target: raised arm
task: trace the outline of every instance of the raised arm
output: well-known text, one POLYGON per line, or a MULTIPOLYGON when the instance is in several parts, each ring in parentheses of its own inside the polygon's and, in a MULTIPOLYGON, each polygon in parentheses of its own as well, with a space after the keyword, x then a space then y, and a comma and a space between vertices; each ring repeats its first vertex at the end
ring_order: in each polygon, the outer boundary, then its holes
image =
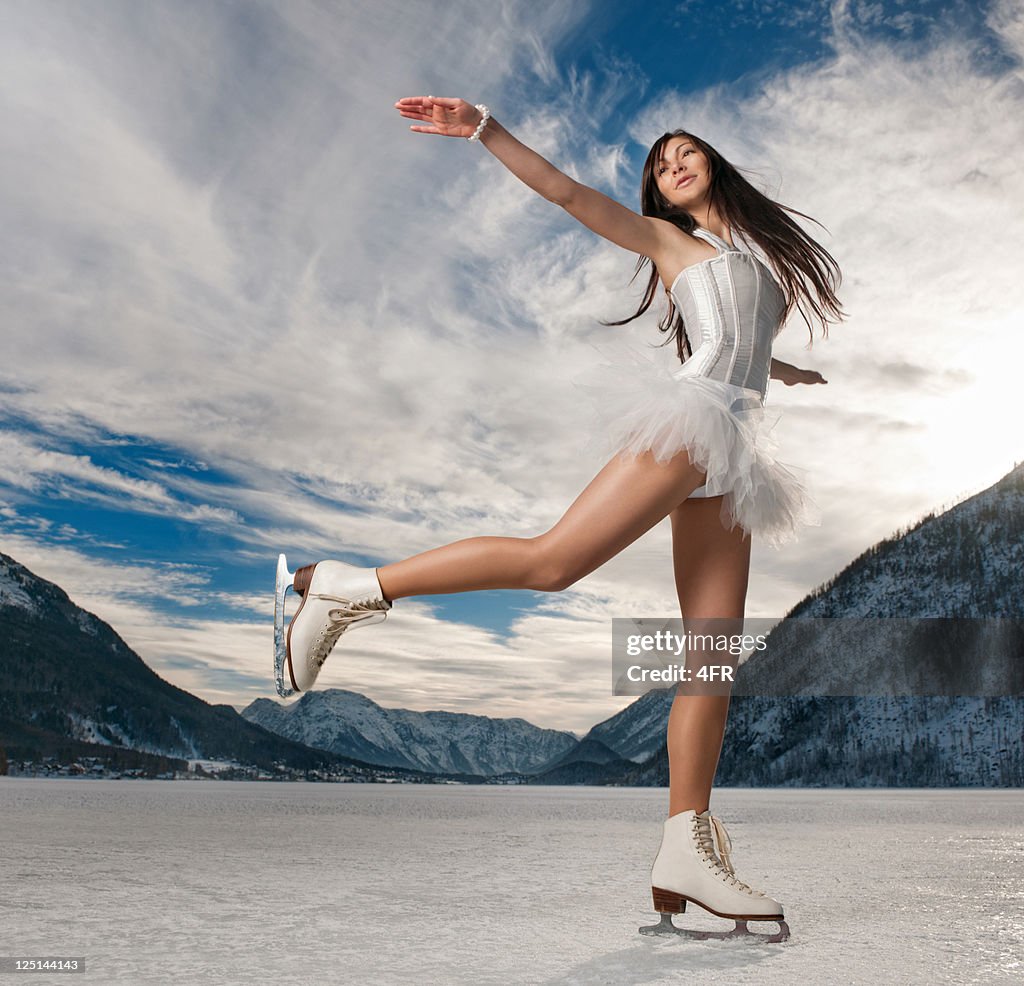
MULTIPOLYGON (((479 138, 486 148, 519 179, 543 197, 556 204, 597 234, 625 249, 651 258, 656 264, 665 247, 667 230, 678 237, 678 231, 669 223, 640 215, 594 189, 575 181, 516 138, 491 116, 482 131, 479 138)), ((413 132, 465 138, 473 135, 482 119, 480 111, 463 100, 428 96, 403 98, 394 105, 403 117, 423 122, 409 127, 413 132)))

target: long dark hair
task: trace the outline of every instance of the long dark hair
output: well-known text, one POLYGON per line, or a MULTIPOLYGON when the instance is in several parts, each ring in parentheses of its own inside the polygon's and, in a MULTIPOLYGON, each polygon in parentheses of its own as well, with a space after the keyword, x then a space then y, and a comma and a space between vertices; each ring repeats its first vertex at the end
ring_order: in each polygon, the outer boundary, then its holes
MULTIPOLYGON (((732 232, 738 232, 758 245, 771 262, 785 299, 783 322, 796 307, 806 323, 813 343, 813 321, 820 324, 824 339, 828 334, 828 323, 841 321, 845 316, 835 292, 842 280, 839 266, 829 252, 806 233, 787 213, 821 224, 807 215, 772 200, 755 188, 741 173, 707 142, 682 129, 661 136, 651 148, 644 165, 641 186, 642 214, 671 222, 686 233, 692 233, 698 223, 682 208, 670 204, 662 195, 657 185, 656 168, 667 141, 677 137, 686 137, 707 156, 710 175, 710 207, 715 208, 732 232)), ((669 293, 667 311, 658 328, 675 336, 680 361, 684 361, 692 352, 682 319, 669 293)), ((623 320, 603 323, 607 325, 624 325, 645 313, 653 302, 660 276, 648 257, 640 256, 633 277, 637 276, 645 265, 651 264, 651 273, 642 302, 635 314, 623 320)))

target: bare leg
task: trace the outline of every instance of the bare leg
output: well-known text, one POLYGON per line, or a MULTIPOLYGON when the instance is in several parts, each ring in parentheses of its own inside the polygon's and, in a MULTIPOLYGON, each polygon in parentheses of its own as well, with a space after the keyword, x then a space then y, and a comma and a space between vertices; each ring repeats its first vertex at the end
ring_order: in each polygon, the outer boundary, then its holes
POLYGON ((478 537, 461 540, 376 569, 385 598, 392 601, 403 597, 491 589, 528 589, 558 592, 601 566, 664 518, 704 481, 704 473, 690 462, 685 450, 666 463, 657 463, 650 452, 635 458, 614 457, 596 476, 551 530, 534 538, 478 537))
MULTIPOLYGON (((740 527, 729 533, 720 522, 721 497, 687 500, 672 512, 673 548, 676 585, 683 618, 743 618, 748 580, 751 542, 740 527)), ((700 813, 708 809, 713 781, 721 750, 730 700, 730 696, 679 695, 674 699, 669 719, 667 740, 670 770, 670 816, 692 809, 700 813)))

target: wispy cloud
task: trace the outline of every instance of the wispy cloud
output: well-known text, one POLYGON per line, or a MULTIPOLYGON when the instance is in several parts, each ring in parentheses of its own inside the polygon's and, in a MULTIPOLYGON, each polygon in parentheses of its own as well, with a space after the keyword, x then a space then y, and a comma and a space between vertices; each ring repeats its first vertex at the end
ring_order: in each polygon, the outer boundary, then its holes
POLYGON ((0 433, 0 483, 17 490, 39 493, 48 492, 59 497, 97 502, 132 512, 155 513, 190 522, 235 525, 241 518, 233 511, 203 503, 193 503, 177 500, 159 483, 127 475, 117 470, 96 465, 87 455, 76 455, 45 448, 22 436, 12 433, 0 433))

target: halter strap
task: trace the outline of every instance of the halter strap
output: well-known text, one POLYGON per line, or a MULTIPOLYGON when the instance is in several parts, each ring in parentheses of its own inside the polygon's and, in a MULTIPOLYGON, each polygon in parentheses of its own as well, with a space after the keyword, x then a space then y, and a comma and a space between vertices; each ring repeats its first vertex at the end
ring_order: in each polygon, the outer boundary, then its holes
POLYGON ((714 245, 719 246, 726 251, 731 252, 741 252, 738 247, 731 246, 722 238, 702 227, 696 227, 693 231, 692 235, 699 236, 712 242, 714 245))

